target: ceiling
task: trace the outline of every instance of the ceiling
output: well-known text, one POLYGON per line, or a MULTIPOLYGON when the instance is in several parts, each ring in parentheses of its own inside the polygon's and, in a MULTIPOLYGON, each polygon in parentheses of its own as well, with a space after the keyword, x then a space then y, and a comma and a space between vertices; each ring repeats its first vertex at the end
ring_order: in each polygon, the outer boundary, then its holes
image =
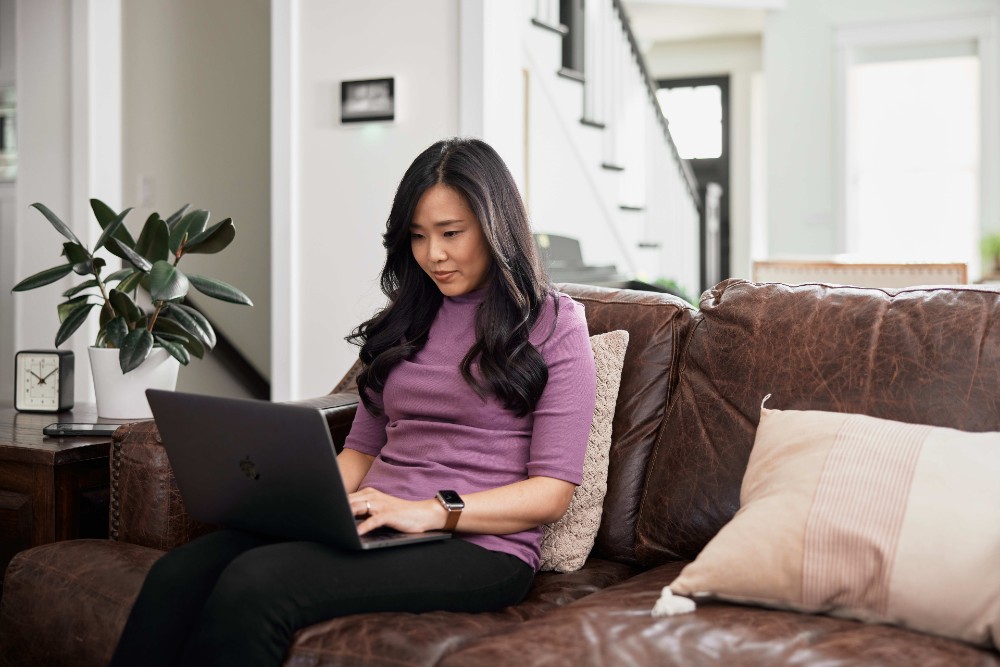
POLYGON ((777 0, 711 0, 680 2, 671 2, 664 0, 623 0, 634 33, 644 52, 657 42, 690 41, 762 34, 766 15, 769 10, 780 8, 784 3, 777 0))

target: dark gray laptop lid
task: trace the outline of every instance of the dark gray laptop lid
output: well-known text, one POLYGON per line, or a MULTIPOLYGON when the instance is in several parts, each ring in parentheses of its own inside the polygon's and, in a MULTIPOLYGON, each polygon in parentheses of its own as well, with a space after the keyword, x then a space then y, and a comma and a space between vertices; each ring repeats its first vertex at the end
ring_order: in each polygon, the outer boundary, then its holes
MULTIPOLYGON (((336 459, 336 451, 325 418, 316 408, 254 400, 215 397, 149 389, 146 394, 188 512, 200 521, 290 538, 319 541, 350 549, 371 548, 359 539, 336 459)), ((448 533, 396 534, 405 542, 448 537, 448 533)))

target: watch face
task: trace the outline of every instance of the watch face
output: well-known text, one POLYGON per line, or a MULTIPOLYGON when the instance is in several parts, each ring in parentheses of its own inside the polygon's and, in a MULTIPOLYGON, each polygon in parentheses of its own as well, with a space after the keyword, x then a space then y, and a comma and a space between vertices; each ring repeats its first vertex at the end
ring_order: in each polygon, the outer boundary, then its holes
POLYGON ((57 354, 34 353, 19 353, 16 358, 15 397, 15 407, 20 410, 58 411, 60 406, 60 358, 57 354))
POLYGON ((459 494, 453 490, 440 490, 437 495, 444 506, 450 510, 464 509, 464 502, 459 494))

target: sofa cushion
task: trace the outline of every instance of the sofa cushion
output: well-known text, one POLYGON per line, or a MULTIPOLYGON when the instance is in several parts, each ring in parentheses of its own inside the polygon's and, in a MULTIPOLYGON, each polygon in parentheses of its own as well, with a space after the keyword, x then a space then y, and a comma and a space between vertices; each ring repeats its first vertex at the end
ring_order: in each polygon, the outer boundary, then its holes
POLYGON ((589 559, 583 568, 571 573, 542 572, 538 574, 526 599, 518 604, 499 611, 475 614, 436 612, 418 614, 406 613, 370 613, 338 618, 306 628, 297 633, 284 667, 329 667, 426 666, 437 665, 442 657, 481 638, 536 619, 555 609, 625 580, 637 572, 628 565, 604 560, 589 559))
MULTIPOLYGON (((9 567, 0 604, 0 667, 100 667, 108 662, 148 570, 164 552, 146 547, 104 540, 74 540, 37 547, 17 554, 9 567)), ((482 636, 534 618, 634 576, 638 570, 630 565, 592 558, 580 569, 571 573, 539 572, 525 601, 497 612, 477 614, 434 612, 426 614, 390 613, 361 614, 332 620, 303 629, 297 635, 284 665, 308 666, 377 665, 435 665, 441 656, 482 636)))
POLYGON ((70 667, 106 665, 110 659, 132 606, 148 570, 164 552, 142 546, 115 543, 107 540, 75 540, 44 545, 21 552, 10 562, 4 582, 3 596, 0 600, 0 665, 15 667, 70 667))
POLYGON ((680 374, 663 435, 650 462, 645 498, 637 525, 637 555, 646 566, 674 560, 692 560, 738 509, 741 482, 753 443, 763 394, 775 395, 767 407, 856 413, 911 423, 924 423, 970 431, 1000 431, 1000 414, 995 405, 1000 392, 1000 292, 969 287, 886 290, 820 285, 755 284, 731 279, 704 294, 682 358, 680 374))
POLYGON ((655 619, 649 613, 662 587, 670 583, 685 563, 668 563, 558 609, 528 623, 512 626, 461 647, 440 662, 440 667, 466 667, 473 664, 494 667, 546 667, 557 664, 578 667, 604 667, 614 665, 710 665, 752 667, 799 667, 805 665, 876 667, 1000 667, 1000 654, 943 638, 911 632, 891 626, 869 625, 846 619, 746 607, 720 602, 702 603, 695 613, 655 619))
POLYGON ((592 548, 601 521, 603 502, 607 489, 608 455, 612 438, 612 426, 624 359, 628 343, 628 332, 620 330, 589 337, 594 357, 596 376, 596 396, 594 414, 589 434, 581 484, 575 488, 570 504, 565 514, 558 521, 544 526, 540 557, 540 569, 570 572, 582 567, 592 548))
POLYGON ((713 597, 801 611, 827 613, 872 622, 891 623, 1000 649, 1000 432, 971 433, 842 413, 763 410, 742 488, 740 510, 670 587, 676 594, 713 597), (939 568, 942 557, 961 567, 939 568))
POLYGON ((614 437, 609 456, 608 489, 605 499, 601 525, 595 542, 594 556, 635 564, 636 524, 649 457, 663 429, 666 408, 677 376, 676 358, 695 311, 686 302, 668 294, 631 290, 624 290, 560 283, 557 288, 584 306, 589 332, 593 335, 621 329, 629 331, 629 344, 625 359, 613 426, 614 437))

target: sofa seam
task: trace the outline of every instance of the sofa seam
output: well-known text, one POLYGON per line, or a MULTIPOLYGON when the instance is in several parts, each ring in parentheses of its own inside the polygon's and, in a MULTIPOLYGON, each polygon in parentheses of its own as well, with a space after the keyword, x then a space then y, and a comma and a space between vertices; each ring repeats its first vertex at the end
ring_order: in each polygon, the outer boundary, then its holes
MULTIPOLYGON (((697 315, 683 343, 683 348, 680 352, 676 386, 673 389, 664 410, 663 416, 654 446, 646 466, 639 506, 639 512, 636 518, 636 539, 635 550, 638 551, 638 545, 639 532, 646 505, 650 479, 653 470, 658 457, 665 433, 675 410, 679 393, 680 379, 685 373, 688 361, 688 348, 697 330, 705 321, 703 316, 697 315)), ((643 561, 635 553, 636 561, 647 568, 651 566, 643 561)))

